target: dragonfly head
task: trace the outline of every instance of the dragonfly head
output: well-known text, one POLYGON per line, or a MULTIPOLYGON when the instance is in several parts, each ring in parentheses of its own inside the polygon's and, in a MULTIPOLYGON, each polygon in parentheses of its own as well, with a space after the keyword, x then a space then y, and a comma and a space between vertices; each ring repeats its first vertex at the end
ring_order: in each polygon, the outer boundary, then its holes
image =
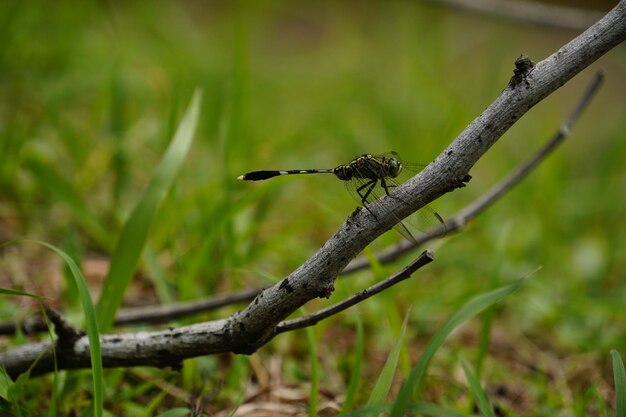
POLYGON ((388 175, 393 178, 397 177, 400 173, 402 169, 402 164, 400 160, 392 157, 388 159, 388 163, 387 170, 388 175))

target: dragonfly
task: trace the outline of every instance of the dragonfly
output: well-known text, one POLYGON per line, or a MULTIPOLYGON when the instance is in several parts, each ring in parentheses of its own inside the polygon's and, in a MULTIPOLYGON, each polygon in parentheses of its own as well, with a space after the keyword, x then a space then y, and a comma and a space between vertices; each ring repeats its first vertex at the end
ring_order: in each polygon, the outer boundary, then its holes
MULTIPOLYGON (((351 195, 366 209, 373 214, 369 207, 373 207, 383 194, 396 198, 390 194, 392 189, 400 184, 401 174, 417 172, 424 168, 424 165, 404 163, 396 151, 386 153, 377 155, 371 154, 363 154, 352 159, 349 163, 340 165, 334 168, 323 169, 285 170, 265 170, 249 172, 238 177, 239 180, 254 181, 265 180, 275 177, 285 175, 318 174, 334 174, 339 180, 343 181, 351 195)), ((424 206, 418 213, 422 218, 422 222, 432 224, 433 219, 445 227, 445 223, 440 215, 428 206, 424 206)), ((394 227, 402 236, 414 243, 415 239, 405 224, 398 218, 394 227)), ((395 217, 391 212, 380 206, 381 210, 395 217)))

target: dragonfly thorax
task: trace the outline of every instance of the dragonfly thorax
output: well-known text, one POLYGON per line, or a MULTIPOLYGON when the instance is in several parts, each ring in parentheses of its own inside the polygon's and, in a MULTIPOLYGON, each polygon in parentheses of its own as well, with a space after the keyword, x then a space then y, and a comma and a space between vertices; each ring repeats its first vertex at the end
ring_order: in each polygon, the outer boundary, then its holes
POLYGON ((353 178, 355 173, 353 167, 352 169, 350 165, 341 165, 335 168, 334 168, 333 172, 336 176, 339 179, 343 181, 347 181, 353 178))
POLYGON ((402 169, 402 164, 399 159, 391 157, 379 157, 369 154, 365 154, 354 159, 349 164, 337 166, 332 172, 341 180, 348 181, 354 178, 360 179, 383 180, 386 178, 394 178, 398 176, 402 169))

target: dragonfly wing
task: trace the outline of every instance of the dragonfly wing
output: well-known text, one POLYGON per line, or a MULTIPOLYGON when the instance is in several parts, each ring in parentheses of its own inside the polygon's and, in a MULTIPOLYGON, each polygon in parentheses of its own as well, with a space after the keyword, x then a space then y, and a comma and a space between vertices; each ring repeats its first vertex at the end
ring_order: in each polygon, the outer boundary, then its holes
MULTIPOLYGON (((368 178, 365 172, 353 176, 352 180, 344 181, 347 189, 354 199, 361 204, 366 203, 370 208, 378 207, 380 198, 388 194, 393 198, 402 200, 402 198, 392 191, 403 182, 423 169, 426 165, 401 162, 403 163, 403 169, 398 176, 394 178, 385 175, 383 168, 381 168, 381 179, 377 180, 371 190, 368 185, 372 180, 368 178)), ((438 213, 429 206, 425 206, 416 213, 403 220, 400 219, 383 207, 380 208, 394 217, 396 221, 394 229, 411 242, 415 242, 414 234, 416 230, 425 233, 430 229, 441 224, 445 225, 444 221, 438 213)), ((389 153, 373 156, 374 164, 378 163, 382 167, 384 166, 383 162, 383 158, 400 158, 396 152, 389 152, 389 153)), ((354 169, 358 173, 359 167, 355 165, 354 169)), ((367 169, 372 169, 370 165, 367 169)))
MULTIPOLYGON (((371 179, 369 174, 379 161, 374 161, 372 165, 363 168, 363 172, 359 172, 359 167, 354 167, 356 173, 351 180, 343 181, 348 191, 359 204, 363 204, 367 210, 374 207, 379 207, 380 198, 391 192, 398 184, 394 178, 386 177, 381 164, 380 166, 380 179, 371 179)), ((396 224, 393 228, 410 242, 415 242, 415 239, 407 226, 398 218, 382 206, 379 208, 396 218, 396 224)))

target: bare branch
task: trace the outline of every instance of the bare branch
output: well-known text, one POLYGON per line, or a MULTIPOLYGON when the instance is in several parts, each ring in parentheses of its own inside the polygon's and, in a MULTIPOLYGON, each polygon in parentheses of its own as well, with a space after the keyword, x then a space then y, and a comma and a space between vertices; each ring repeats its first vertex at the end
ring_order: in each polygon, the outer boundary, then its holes
POLYGON ((194 314, 215 310, 230 305, 251 301, 264 288, 250 288, 227 294, 219 295, 206 299, 175 303, 164 305, 148 306, 122 310, 116 317, 115 322, 115 326, 120 326, 138 323, 153 322, 151 323, 165 322, 194 314))
MULTIPOLYGON (((275 335, 277 325, 309 300, 318 297, 328 297, 333 290, 336 277, 355 256, 377 237, 393 226, 397 219, 402 219, 462 184, 472 167, 493 144, 527 111, 609 50, 626 39, 626 0, 621 0, 617 6, 597 23, 549 57, 533 66, 519 62, 516 75, 491 105, 468 126, 433 162, 417 175, 393 191, 394 196, 383 198, 374 208, 357 210, 324 246, 306 262, 281 282, 264 290, 244 309, 225 319, 196 324, 168 330, 122 334, 101 335, 103 365, 107 367, 122 366, 178 366, 182 359, 221 352, 252 353, 275 335)), ((0 354, 0 364, 12 377, 31 368, 31 376, 51 371, 54 365, 52 343, 44 342, 14 348, 0 354)), ((90 362, 87 336, 82 336, 58 358, 58 369, 89 368, 90 362)))
POLYGON ((281 333, 314 325, 320 321, 345 310, 354 305, 371 297, 396 284, 409 278, 415 271, 428 264, 434 260, 434 255, 431 251, 426 250, 406 267, 402 270, 380 282, 351 296, 344 300, 324 309, 303 317, 279 323, 276 328, 276 334, 281 333))
MULTIPOLYGON (((256 288, 250 288, 227 294, 217 295, 206 299, 178 302, 165 305, 158 305, 141 307, 127 308, 120 310, 117 315, 114 322, 115 326, 121 326, 139 323, 161 323, 166 322, 191 315, 215 310, 227 306, 239 303, 251 301, 263 288, 260 287, 256 288)), ((0 335, 9 335, 14 334, 18 325, 25 334, 32 334, 47 331, 47 325, 42 319, 30 319, 20 323, 8 322, 0 322, 0 335)))
POLYGON ((602 17, 602 13, 577 8, 526 0, 432 0, 430 2, 444 4, 453 7, 499 16, 549 27, 553 27, 576 30, 584 30, 602 17))

